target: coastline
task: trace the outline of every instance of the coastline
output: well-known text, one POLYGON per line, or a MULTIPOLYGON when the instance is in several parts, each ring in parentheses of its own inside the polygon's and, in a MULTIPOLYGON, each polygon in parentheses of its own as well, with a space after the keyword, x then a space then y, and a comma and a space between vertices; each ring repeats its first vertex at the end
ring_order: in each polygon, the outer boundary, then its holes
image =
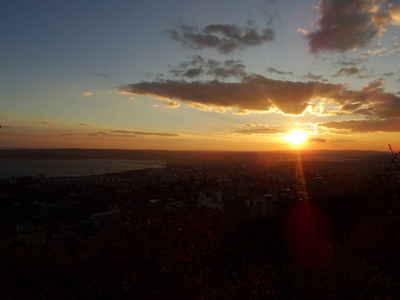
POLYGON ((26 159, 0 159, 0 180, 30 176, 34 176, 35 177, 44 174, 47 178, 56 177, 74 177, 81 176, 100 175, 110 173, 115 173, 127 171, 157 168, 162 168, 165 164, 163 161, 157 160, 119 159, 112 158, 108 159, 26 159))

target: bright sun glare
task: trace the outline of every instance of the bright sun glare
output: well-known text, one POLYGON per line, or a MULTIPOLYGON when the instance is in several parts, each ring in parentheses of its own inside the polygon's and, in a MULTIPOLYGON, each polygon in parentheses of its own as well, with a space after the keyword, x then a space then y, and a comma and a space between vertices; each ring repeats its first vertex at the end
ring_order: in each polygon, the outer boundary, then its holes
POLYGON ((284 136, 283 139, 291 143, 296 145, 301 144, 305 141, 307 137, 307 133, 301 130, 294 130, 284 136))

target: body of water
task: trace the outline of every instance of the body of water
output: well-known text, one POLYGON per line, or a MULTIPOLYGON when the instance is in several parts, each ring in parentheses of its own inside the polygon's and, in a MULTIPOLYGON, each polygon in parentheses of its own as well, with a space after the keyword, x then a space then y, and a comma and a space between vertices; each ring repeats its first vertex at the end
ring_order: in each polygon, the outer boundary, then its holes
POLYGON ((69 176, 75 176, 94 175, 132 170, 138 170, 142 169, 163 167, 164 163, 160 161, 140 160, 112 159, 88 159, 66 160, 46 160, 24 159, 0 159, 0 179, 7 179, 12 177, 35 176, 40 174, 44 174, 48 177, 69 176))

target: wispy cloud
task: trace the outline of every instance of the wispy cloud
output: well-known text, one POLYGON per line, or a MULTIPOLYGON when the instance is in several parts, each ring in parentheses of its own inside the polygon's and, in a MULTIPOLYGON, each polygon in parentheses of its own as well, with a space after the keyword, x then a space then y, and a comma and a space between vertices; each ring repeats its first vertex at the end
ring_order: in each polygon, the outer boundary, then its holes
POLYGON ((384 47, 376 50, 368 50, 364 52, 364 56, 372 56, 377 55, 385 51, 387 49, 384 47))
POLYGON ((180 135, 175 133, 156 132, 135 131, 129 130, 113 130, 115 131, 111 131, 111 133, 130 134, 138 135, 153 136, 158 136, 171 137, 175 137, 180 135))
POLYGON ((130 137, 134 137, 139 135, 144 136, 150 136, 171 137, 176 137, 181 135, 175 133, 161 132, 151 132, 143 131, 129 130, 123 129, 121 130, 102 131, 90 132, 86 132, 66 133, 59 135, 62 136, 87 136, 108 137, 115 137, 119 136, 130 137))
POLYGON ((93 92, 83 92, 82 94, 87 97, 90 96, 94 95, 93 94, 93 92))
POLYGON ((92 126, 89 124, 83 123, 78 124, 81 126, 90 127, 92 126))
POLYGON ((360 73, 360 69, 356 67, 351 67, 349 68, 342 68, 335 74, 332 76, 348 76, 358 74, 360 73))
POLYGON ((85 134, 88 136, 107 136, 108 134, 107 132, 99 131, 97 132, 93 132, 85 134))
POLYGON ((367 56, 356 58, 350 58, 346 56, 344 56, 339 60, 334 62, 333 65, 335 67, 344 67, 355 66, 360 65, 360 64, 365 62, 368 58, 367 56))
POLYGON ((267 70, 268 72, 280 75, 293 75, 293 72, 289 72, 281 71, 271 67, 268 67, 267 70))
POLYGON ((100 76, 104 78, 104 79, 108 79, 112 77, 113 76, 109 73, 100 73, 100 76))
POLYGON ((302 76, 302 78, 306 79, 310 79, 314 81, 325 81, 323 82, 329 81, 322 75, 316 75, 309 72, 308 74, 302 76))
POLYGON ((281 130, 273 128, 256 128, 252 129, 247 129, 231 131, 230 133, 245 135, 268 135, 281 133, 285 133, 288 131, 284 130, 281 130))
POLYGON ((321 138, 316 138, 310 137, 312 138, 307 138, 307 142, 316 143, 323 143, 327 142, 327 139, 321 138))
POLYGON ((395 54, 400 53, 400 43, 395 43, 393 46, 393 50, 392 50, 387 53, 381 55, 383 56, 390 56, 395 54))
POLYGON ((39 122, 44 125, 50 125, 51 126, 55 124, 52 122, 44 121, 39 122))

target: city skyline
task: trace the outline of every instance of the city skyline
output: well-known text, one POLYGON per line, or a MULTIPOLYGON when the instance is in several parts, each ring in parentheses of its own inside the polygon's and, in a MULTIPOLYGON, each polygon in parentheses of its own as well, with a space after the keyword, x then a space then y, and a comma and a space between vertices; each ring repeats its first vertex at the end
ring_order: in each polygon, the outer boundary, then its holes
POLYGON ((395 0, 317 1, 200 1, 169 1, 112 1, 78 1, 6 2, 1 10, 0 93, 0 148, 85 148, 258 151, 299 149, 362 150, 387 151, 387 143, 400 150, 400 66, 398 62, 400 51, 400 2, 395 0), (293 131, 301 133, 302 138, 289 138, 293 131))

